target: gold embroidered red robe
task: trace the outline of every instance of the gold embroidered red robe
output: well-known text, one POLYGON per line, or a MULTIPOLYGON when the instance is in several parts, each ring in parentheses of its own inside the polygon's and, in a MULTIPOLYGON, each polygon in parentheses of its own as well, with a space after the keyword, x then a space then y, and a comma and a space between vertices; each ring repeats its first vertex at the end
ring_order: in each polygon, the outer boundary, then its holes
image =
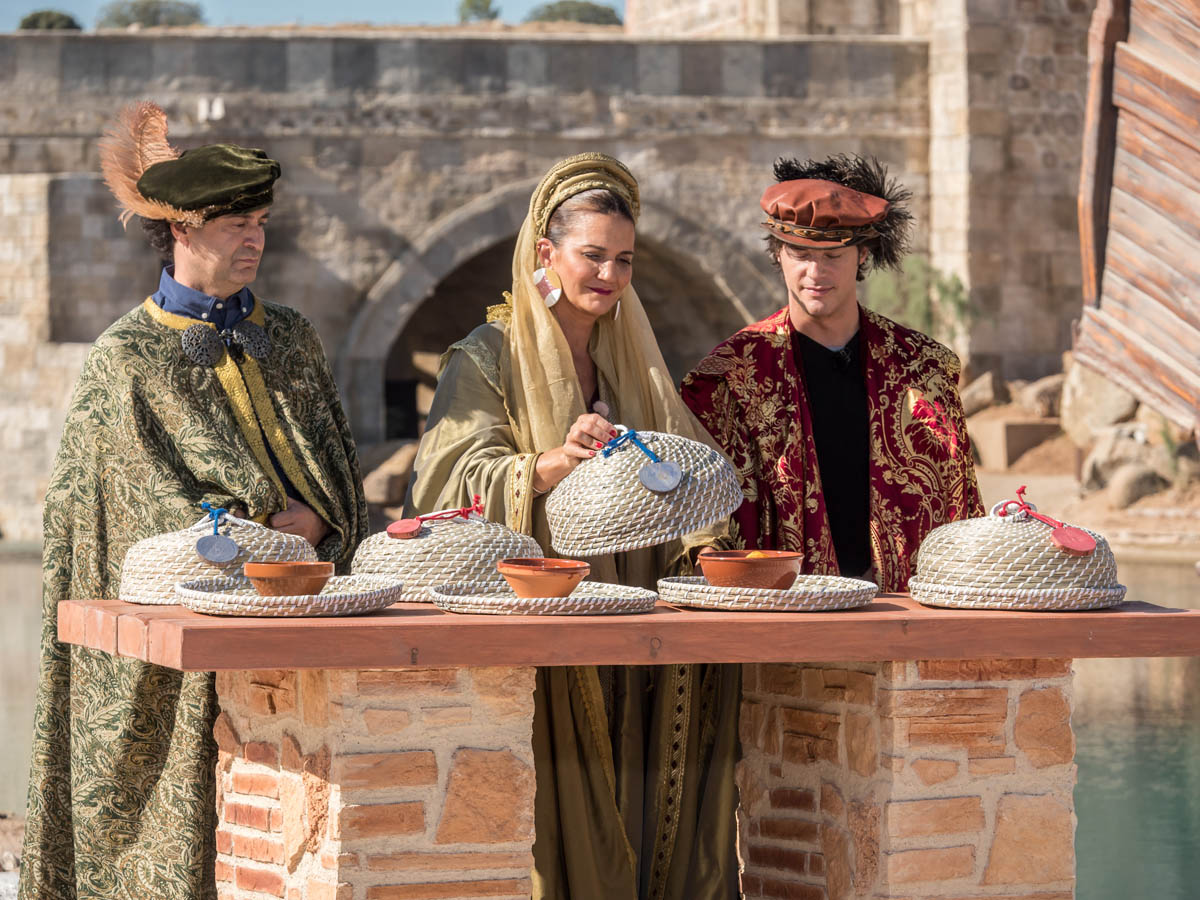
MULTIPOLYGON (((859 339, 868 397, 870 446, 870 542, 878 582, 882 591, 906 591, 921 540, 935 527, 954 520, 983 515, 957 382, 960 369, 956 355, 933 339, 860 307, 859 339)), ((683 399, 730 457, 738 471, 746 500, 733 516, 733 534, 746 548, 795 550, 804 553, 803 573, 837 574, 838 566, 822 489, 804 377, 793 356, 791 319, 786 308, 740 331, 714 349, 682 382, 683 399)))

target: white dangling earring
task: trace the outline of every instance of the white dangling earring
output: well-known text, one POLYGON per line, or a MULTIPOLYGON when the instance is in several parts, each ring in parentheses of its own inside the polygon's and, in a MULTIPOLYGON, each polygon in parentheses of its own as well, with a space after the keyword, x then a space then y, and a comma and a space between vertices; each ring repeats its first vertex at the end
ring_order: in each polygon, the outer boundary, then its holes
POLYGON ((561 298, 563 291, 560 277, 550 267, 544 267, 536 270, 532 276, 534 284, 548 308, 554 306, 561 298))
POLYGON ((615 307, 614 316, 614 323, 619 319, 621 308, 621 301, 619 297, 615 307))

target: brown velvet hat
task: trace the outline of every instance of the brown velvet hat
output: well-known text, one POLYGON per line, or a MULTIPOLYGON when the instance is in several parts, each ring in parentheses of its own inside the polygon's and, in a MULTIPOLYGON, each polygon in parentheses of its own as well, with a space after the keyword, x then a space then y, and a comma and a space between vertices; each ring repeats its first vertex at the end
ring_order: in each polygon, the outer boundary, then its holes
POLYGON ((912 194, 887 175, 887 169, 875 158, 841 155, 835 155, 822 160, 779 159, 773 168, 777 183, 764 192, 760 203, 768 219, 761 224, 771 237, 797 246, 824 249, 861 245, 868 249, 872 267, 900 269, 902 260, 907 251, 912 216, 905 206, 912 194))
POLYGON ((812 179, 798 179, 781 182, 771 186, 763 194, 760 203, 768 218, 761 224, 781 240, 797 246, 815 249, 829 249, 859 244, 878 235, 873 225, 885 217, 890 204, 886 200, 848 188, 831 181, 812 179))

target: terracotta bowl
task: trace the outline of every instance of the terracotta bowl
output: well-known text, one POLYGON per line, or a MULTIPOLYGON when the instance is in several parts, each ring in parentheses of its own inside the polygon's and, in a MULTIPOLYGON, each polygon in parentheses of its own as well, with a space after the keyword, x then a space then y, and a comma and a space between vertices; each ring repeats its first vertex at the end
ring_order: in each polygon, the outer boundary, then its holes
POLYGON ((510 585, 516 595, 521 598, 537 598, 564 597, 570 594, 583 578, 589 574, 591 565, 580 561, 552 558, 510 558, 497 561, 497 569, 510 585))
POLYGON ((727 551, 705 551, 699 555, 698 560, 705 578, 711 585, 721 587, 736 587, 783 590, 790 587, 799 573, 802 554, 788 551, 731 550, 727 551))
POLYGON ((333 562, 313 561, 298 562, 273 562, 245 563, 243 573, 251 582, 260 595, 267 596, 317 595, 335 571, 333 562))

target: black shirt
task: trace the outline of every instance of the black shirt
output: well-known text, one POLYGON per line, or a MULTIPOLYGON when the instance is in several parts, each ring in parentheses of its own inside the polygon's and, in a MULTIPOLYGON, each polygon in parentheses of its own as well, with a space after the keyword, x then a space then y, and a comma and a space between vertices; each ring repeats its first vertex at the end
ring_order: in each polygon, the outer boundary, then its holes
POLYGON ((857 333, 841 350, 830 350, 803 334, 793 331, 793 354, 808 395, 814 443, 834 547, 841 573, 850 576, 862 575, 871 565, 869 526, 870 502, 869 479, 870 440, 868 400, 859 337, 857 333))

